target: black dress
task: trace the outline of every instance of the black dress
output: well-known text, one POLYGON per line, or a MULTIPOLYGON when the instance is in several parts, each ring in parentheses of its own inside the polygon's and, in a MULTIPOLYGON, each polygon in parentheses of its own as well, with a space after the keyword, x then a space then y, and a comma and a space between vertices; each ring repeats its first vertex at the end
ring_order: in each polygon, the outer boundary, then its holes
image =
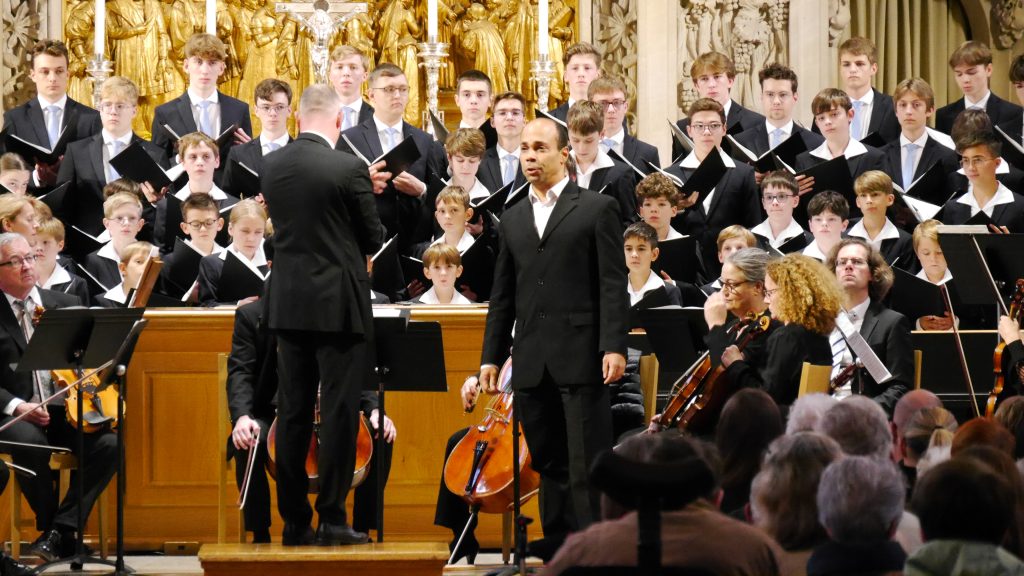
POLYGON ((797 397, 803 362, 818 365, 830 365, 832 361, 831 349, 828 337, 811 331, 799 324, 792 323, 781 326, 770 333, 765 341, 764 362, 760 365, 746 360, 736 361, 726 369, 725 374, 736 388, 745 387, 756 387, 765 391, 781 406, 792 404, 797 397))

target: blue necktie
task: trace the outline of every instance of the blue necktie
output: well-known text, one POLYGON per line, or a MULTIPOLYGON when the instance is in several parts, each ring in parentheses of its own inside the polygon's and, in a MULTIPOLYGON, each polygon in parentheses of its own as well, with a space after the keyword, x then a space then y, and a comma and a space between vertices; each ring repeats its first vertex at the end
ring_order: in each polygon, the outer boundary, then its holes
POLYGON ((354 125, 352 118, 354 110, 348 106, 342 107, 343 115, 343 120, 342 129, 343 131, 353 127, 354 125))
POLYGON ((851 137, 856 140, 860 140, 862 136, 861 121, 861 111, 864 103, 858 100, 854 100, 852 103, 854 111, 854 115, 851 126, 851 137))
MULTIPOLYGON (((116 169, 108 161, 107 168, 107 184, 120 178, 120 176, 116 169)), ((110 161, 122 151, 122 143, 115 139, 112 143, 112 149, 110 155, 110 161)))
POLYGON ((601 143, 606 147, 606 152, 614 149, 616 144, 615 140, 609 138, 601 139, 601 143))
POLYGON ((783 131, 781 128, 777 128, 771 132, 771 139, 770 148, 773 149, 777 147, 782 141, 783 137, 783 131))
POLYGON ((218 136, 214 132, 210 115, 210 106, 214 103, 210 101, 199 101, 200 113, 200 123, 199 127, 200 131, 212 138, 216 138, 218 136))
POLYGON ((503 172, 503 186, 508 184, 513 181, 516 175, 517 160, 514 155, 509 154, 504 157, 503 162, 505 164, 503 172))
POLYGON ((268 151, 267 152, 268 154, 281 148, 280 144, 275 142, 271 142, 267 144, 268 151))
POLYGON ((398 131, 393 128, 387 128, 386 132, 387 136, 387 140, 386 149, 383 151, 386 153, 391 151, 398 143, 398 137, 397 139, 398 131))
POLYGON ((59 138, 60 128, 60 122, 61 108, 55 105, 51 105, 46 108, 47 112, 46 126, 49 141, 49 145, 51 152, 56 145, 59 138))
POLYGON ((902 168, 903 187, 905 192, 913 181, 914 167, 916 152, 919 146, 913 143, 909 143, 905 146, 906 152, 902 168))

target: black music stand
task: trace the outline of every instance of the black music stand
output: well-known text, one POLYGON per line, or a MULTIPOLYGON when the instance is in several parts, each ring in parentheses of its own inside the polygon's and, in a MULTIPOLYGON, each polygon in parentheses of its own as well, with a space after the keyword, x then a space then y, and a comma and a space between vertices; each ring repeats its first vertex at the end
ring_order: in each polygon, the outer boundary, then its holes
MULTIPOLYGON (((125 309, 81 309, 47 310, 34 332, 27 348, 16 368, 20 372, 74 368, 80 374, 84 373, 84 367, 106 365, 118 356, 123 344, 144 312, 143 308, 125 309)), ((117 563, 103 559, 92 558, 84 553, 84 511, 79 504, 76 529, 77 533, 75 555, 45 563, 36 568, 35 572, 40 573, 54 566, 67 564, 74 570, 80 570, 87 564, 112 566, 117 574, 132 573, 123 566, 123 558, 117 563)), ((75 488, 80 502, 84 492, 84 424, 80 416, 77 429, 79 472, 75 488)), ((83 394, 78 394, 78 415, 83 414, 83 394)), ((118 506, 121 507, 121 494, 118 493, 118 506)))
MULTIPOLYGON (((374 338, 375 342, 378 408, 378 426, 375 452, 383 456, 385 443, 383 429, 385 414, 385 390, 411 392, 447 392, 447 387, 441 327, 439 322, 413 322, 409 320, 410 313, 409 309, 374 308, 374 338)), ((377 487, 377 542, 384 542, 384 474, 378 467, 376 471, 377 487)))
MULTIPOLYGON (((1014 285, 1016 279, 1024 277, 1024 260, 1020 256, 1024 251, 1024 234, 969 234, 947 233, 940 230, 939 241, 951 272, 957 284, 957 292, 963 304, 1003 306, 1004 293, 1014 285)), ((1002 314, 1006 314, 1005 309, 1001 308, 1002 314)))

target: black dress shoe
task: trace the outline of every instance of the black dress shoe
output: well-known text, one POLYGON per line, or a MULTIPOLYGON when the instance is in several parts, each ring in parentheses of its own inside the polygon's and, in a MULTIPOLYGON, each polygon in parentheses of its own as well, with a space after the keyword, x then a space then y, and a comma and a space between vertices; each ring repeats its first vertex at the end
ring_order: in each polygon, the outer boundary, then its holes
POLYGON ((18 562, 11 557, 4 554, 0 560, 0 576, 25 576, 33 573, 32 568, 18 562))
POLYGON ((316 543, 321 546, 364 544, 368 542, 368 534, 356 531, 346 524, 338 525, 325 523, 321 523, 318 527, 316 534, 316 543))
POLYGON ((30 552, 47 562, 51 562, 61 557, 62 551, 62 536, 57 530, 51 529, 41 534, 31 545, 30 552))
POLYGON ((286 523, 283 530, 282 537, 282 545, 289 546, 312 545, 315 540, 315 535, 310 525, 301 526, 289 523, 286 523))
POLYGON ((527 546, 527 555, 539 558, 546 563, 550 561, 564 542, 565 537, 547 537, 529 542, 527 546))
MULTIPOLYGON (((452 559, 451 564, 457 564, 463 558, 467 558, 467 564, 471 565, 475 565, 475 559, 480 549, 480 545, 474 534, 470 533, 463 540, 457 552, 452 559)), ((454 550, 455 546, 458 541, 458 535, 449 544, 449 553, 451 554, 454 550)))

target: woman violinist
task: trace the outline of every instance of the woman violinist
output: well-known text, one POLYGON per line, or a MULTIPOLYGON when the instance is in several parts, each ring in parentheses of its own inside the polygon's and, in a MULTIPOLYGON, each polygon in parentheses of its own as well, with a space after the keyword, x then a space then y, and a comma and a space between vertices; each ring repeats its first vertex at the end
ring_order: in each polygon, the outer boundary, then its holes
POLYGON ((725 375, 737 387, 755 387, 764 390, 782 407, 793 403, 797 396, 803 362, 825 366, 831 365, 832 357, 829 338, 842 302, 841 292, 833 274, 815 259, 798 254, 791 254, 768 263, 764 283, 764 299, 773 318, 784 323, 765 338, 764 363, 756 367, 746 360, 746 354, 729 345, 722 356, 722 363, 726 368, 725 375))

